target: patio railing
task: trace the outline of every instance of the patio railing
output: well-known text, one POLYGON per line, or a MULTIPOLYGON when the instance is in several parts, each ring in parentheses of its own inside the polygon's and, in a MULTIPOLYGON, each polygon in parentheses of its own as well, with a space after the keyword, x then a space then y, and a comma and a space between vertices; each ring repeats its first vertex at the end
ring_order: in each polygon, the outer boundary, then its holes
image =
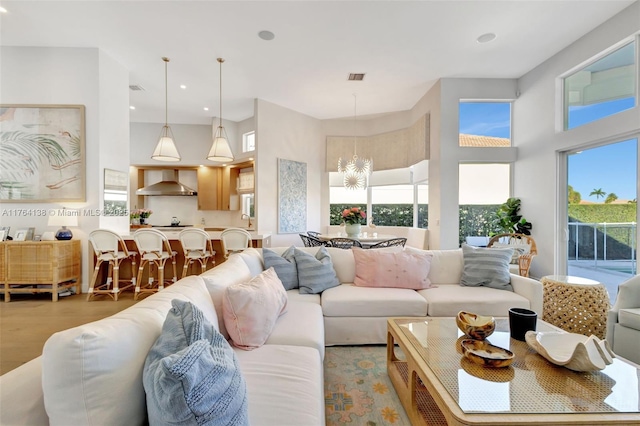
POLYGON ((636 222, 616 223, 591 223, 569 222, 568 260, 593 261, 592 265, 597 268, 606 266, 609 270, 612 264, 619 263, 632 274, 636 273, 637 267, 636 222))

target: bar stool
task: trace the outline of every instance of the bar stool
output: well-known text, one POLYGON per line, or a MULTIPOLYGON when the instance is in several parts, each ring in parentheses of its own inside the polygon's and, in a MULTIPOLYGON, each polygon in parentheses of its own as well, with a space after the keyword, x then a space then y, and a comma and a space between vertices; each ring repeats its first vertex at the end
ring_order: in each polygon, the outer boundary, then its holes
MULTIPOLYGON (((199 228, 190 228, 182 230, 179 234, 179 238, 184 252, 184 264, 181 278, 184 278, 187 274, 189 266, 195 262, 199 262, 201 267, 201 273, 205 272, 208 261, 215 256, 215 251, 213 251, 212 244, 208 233, 199 228)), ((213 261, 214 267, 215 265, 215 261, 213 261)))
POLYGON ((115 301, 117 301, 119 293, 128 288, 136 286, 136 252, 129 252, 124 241, 119 235, 112 231, 104 229, 99 229, 90 233, 89 240, 94 250, 96 261, 94 271, 88 292, 87 301, 89 301, 97 294, 107 294, 115 301), (124 287, 120 287, 120 283, 119 272, 121 263, 127 259, 131 259, 132 277, 128 285, 124 287), (108 270, 106 282, 95 287, 101 267, 104 262, 108 262, 108 270))
POLYGON ((162 290, 165 284, 164 275, 164 268, 167 260, 171 259, 173 266, 173 273, 172 282, 177 282, 176 263, 176 258, 177 252, 172 250, 168 239, 163 232, 149 228, 142 228, 133 233, 133 237, 140 254, 140 262, 136 284, 134 300, 138 299, 140 293, 153 293, 162 290), (149 274, 147 286, 143 287, 141 285, 144 269, 149 264, 149 274), (157 286, 154 287, 153 267, 157 267, 157 286))
POLYGON ((222 247, 225 259, 227 259, 230 254, 240 252, 251 246, 251 234, 247 231, 241 228, 228 228, 221 232, 220 237, 222 247))

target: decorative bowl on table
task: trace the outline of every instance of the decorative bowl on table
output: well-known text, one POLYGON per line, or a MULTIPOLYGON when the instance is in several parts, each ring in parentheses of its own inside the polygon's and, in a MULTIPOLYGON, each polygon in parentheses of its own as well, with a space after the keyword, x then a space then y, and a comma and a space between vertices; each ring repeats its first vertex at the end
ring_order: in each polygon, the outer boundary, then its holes
POLYGON ((490 316, 482 316, 477 314, 461 311, 456 315, 456 323, 459 329, 468 336, 474 339, 483 340, 492 334, 495 329, 495 319, 490 316))
POLYGON ((525 336, 526 343, 546 359, 554 364, 576 371, 585 372, 602 370, 608 365, 613 363, 613 358, 615 355, 611 350, 606 340, 601 340, 597 337, 593 335, 587 336, 581 334, 561 332, 540 332, 528 331, 525 336))
POLYGON ((510 351, 493 345, 486 341, 470 339, 465 339, 461 344, 463 355, 471 361, 477 364, 489 367, 507 367, 513 362, 514 354, 510 351))

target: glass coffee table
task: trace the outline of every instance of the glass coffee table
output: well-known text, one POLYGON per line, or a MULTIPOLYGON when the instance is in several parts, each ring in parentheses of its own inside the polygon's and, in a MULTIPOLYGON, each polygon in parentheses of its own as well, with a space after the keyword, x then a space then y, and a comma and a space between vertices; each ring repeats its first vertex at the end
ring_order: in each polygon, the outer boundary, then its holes
MULTIPOLYGON (((510 338, 507 318, 496 319, 496 330, 487 340, 492 344, 512 351, 516 355, 512 365, 505 368, 488 368, 473 363, 462 355, 460 342, 467 337, 457 328, 454 318, 389 318, 388 323, 387 354, 388 374, 413 426, 440 424, 446 425, 545 424, 640 424, 640 367, 620 358, 614 358, 614 362, 599 372, 575 372, 548 362, 525 343, 510 338)), ((537 325, 537 331, 562 331, 540 320, 537 325)))

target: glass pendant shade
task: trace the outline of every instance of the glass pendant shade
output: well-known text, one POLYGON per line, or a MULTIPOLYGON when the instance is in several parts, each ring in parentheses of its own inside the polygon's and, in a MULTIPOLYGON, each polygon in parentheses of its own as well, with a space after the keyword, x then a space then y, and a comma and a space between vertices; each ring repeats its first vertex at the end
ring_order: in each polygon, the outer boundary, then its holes
POLYGON ((214 136, 212 145, 208 155, 207 159, 211 161, 224 162, 229 162, 234 160, 233 156, 224 127, 219 126, 214 136))
POLYGON ((180 161, 181 158, 174 143, 173 138, 172 132, 169 126, 165 125, 162 129, 160 137, 155 149, 151 157, 153 159, 159 161, 173 162, 180 161))

